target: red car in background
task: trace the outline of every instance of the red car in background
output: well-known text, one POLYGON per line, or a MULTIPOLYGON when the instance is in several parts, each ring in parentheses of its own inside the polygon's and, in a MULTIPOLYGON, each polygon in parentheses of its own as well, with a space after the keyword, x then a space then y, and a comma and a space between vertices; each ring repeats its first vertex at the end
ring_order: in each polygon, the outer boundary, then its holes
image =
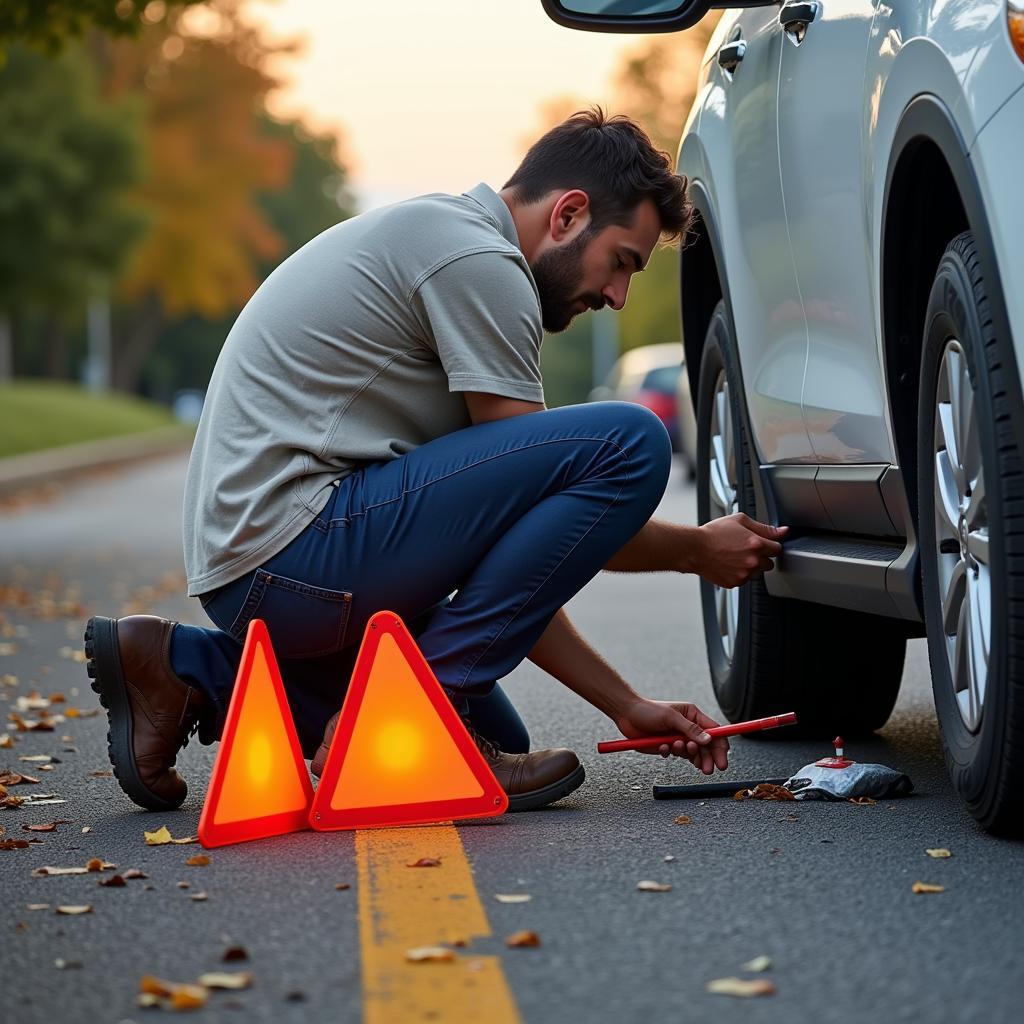
POLYGON ((590 391, 589 401, 621 400, 641 404, 655 413, 665 426, 671 440, 673 450, 681 455, 691 480, 695 474, 696 430, 692 404, 689 395, 689 381, 684 369, 682 345, 677 342, 642 346, 629 350, 617 360, 604 383, 590 391))

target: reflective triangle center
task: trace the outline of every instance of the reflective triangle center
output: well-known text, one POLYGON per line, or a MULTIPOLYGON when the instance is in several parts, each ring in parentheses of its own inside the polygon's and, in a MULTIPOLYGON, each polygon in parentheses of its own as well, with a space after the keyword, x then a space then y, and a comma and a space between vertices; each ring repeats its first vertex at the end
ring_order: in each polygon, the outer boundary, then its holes
POLYGON ((393 637, 387 633, 381 636, 351 738, 330 805, 333 810, 409 804, 480 797, 484 792, 393 637))
POLYGON ((290 738, 274 686, 263 643, 256 643, 243 709, 231 742, 232 747, 213 821, 215 825, 248 820, 257 817, 303 810, 307 805, 307 795, 291 754, 290 738))

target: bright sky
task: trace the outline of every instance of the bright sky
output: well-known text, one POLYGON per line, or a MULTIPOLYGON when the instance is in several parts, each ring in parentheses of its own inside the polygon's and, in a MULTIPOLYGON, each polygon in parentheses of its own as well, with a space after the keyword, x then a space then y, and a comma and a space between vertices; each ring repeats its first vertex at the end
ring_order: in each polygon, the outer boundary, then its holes
POLYGON ((249 8, 252 19, 267 25, 275 36, 305 38, 304 54, 284 64, 291 83, 275 100, 275 113, 304 116, 311 127, 339 130, 362 209, 429 191, 462 192, 482 180, 497 188, 510 176, 523 153, 523 141, 539 135, 538 111, 543 100, 568 94, 609 105, 611 72, 621 49, 634 47, 643 37, 567 30, 548 20, 539 0, 253 0, 249 8))

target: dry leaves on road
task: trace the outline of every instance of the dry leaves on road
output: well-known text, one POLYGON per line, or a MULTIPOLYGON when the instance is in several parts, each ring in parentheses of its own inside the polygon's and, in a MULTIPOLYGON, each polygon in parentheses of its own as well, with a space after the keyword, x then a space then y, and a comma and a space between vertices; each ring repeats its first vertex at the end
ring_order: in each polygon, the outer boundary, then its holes
POLYGON ((536 932, 529 930, 522 930, 513 933, 504 939, 506 946, 512 948, 532 948, 541 946, 541 940, 539 936, 536 932))
POLYGON ((645 892, 666 892, 671 891, 673 885, 649 880, 642 880, 636 884, 637 890, 645 892))
POLYGON ((456 955, 450 948, 438 946, 425 946, 410 949, 405 952, 405 960, 410 963, 453 962, 457 959, 456 955))
POLYGON ((22 824, 22 829, 25 831, 45 833, 43 832, 54 832, 59 825, 70 824, 70 820, 57 820, 46 823, 26 824, 22 824))
POLYGON ((204 854, 198 854, 190 857, 184 862, 188 866, 208 866, 211 862, 210 857, 204 854))
POLYGON ((5 786, 10 786, 24 784, 38 784, 41 780, 35 777, 7 769, 0 773, 0 785, 5 786))
POLYGON ((60 905, 55 908, 55 913, 62 915, 79 915, 92 912, 92 905, 60 905))
POLYGON ((248 961, 249 956, 246 948, 240 945, 233 945, 224 950, 221 959, 224 962, 248 961))
POLYGON ((144 976, 140 982, 140 992, 136 1002, 143 1007, 160 1006, 174 1010, 187 1010, 200 1008, 206 1004, 210 990, 201 985, 167 982, 151 976, 144 976))
POLYGON ((936 894, 945 892, 945 886, 916 881, 912 887, 913 894, 936 894))
POLYGON ((517 904, 529 902, 532 898, 531 894, 516 893, 514 894, 496 894, 495 899, 499 902, 505 904, 517 904))
POLYGON ((237 990, 249 988, 252 983, 252 976, 251 972, 244 971, 235 973, 221 972, 211 972, 201 975, 198 980, 199 984, 209 989, 222 989, 237 990))
POLYGON ((427 857, 422 857, 413 862, 407 863, 408 867, 424 868, 431 867, 437 867, 441 865, 441 861, 439 858, 427 857))
POLYGON ((166 826, 162 826, 153 832, 144 831, 145 844, 151 846, 173 844, 178 845, 196 843, 198 840, 196 836, 191 836, 174 839, 166 826))
POLYGON ((351 884, 346 882, 341 883, 336 883, 334 887, 336 891, 343 891, 351 889, 351 884))
POLYGON ((65 867, 45 865, 31 871, 32 877, 41 877, 53 875, 72 875, 116 869, 116 864, 106 862, 99 858, 93 858, 84 866, 75 866, 65 867))
POLYGON ((795 800, 794 794, 783 786, 767 783, 762 783, 751 789, 738 790, 734 795, 734 800, 740 801, 748 799, 753 799, 769 801, 791 801, 795 800))
POLYGON ((767 979, 744 979, 736 977, 727 977, 707 982, 705 988, 708 993, 726 995, 743 998, 749 998, 774 994, 776 989, 773 983, 767 979))
POLYGON ((772 962, 770 958, 765 955, 761 955, 743 964, 741 969, 747 971, 757 973, 763 972, 771 968, 772 962))
POLYGON ((945 848, 926 848, 925 852, 930 858, 943 859, 951 857, 952 855, 950 850, 945 848))
POLYGON ((679 825, 687 825, 692 824, 692 819, 688 815, 682 814, 674 818, 674 824, 679 825))
POLYGON ((0 850, 6 850, 23 849, 27 848, 30 844, 28 840, 14 839, 8 839, 6 840, 0 840, 0 850))

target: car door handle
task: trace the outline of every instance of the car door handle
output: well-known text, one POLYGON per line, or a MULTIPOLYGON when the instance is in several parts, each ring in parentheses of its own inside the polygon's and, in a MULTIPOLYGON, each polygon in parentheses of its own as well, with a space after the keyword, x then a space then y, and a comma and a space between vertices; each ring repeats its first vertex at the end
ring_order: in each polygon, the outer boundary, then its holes
POLYGON ((731 73, 734 72, 739 63, 744 59, 746 44, 742 39, 725 45, 719 50, 718 57, 718 63, 722 68, 731 73))
POLYGON ((797 36, 801 39, 807 28, 814 20, 818 13, 819 3, 808 0, 804 2, 795 2, 786 4, 782 9, 780 15, 780 23, 786 32, 797 36))

